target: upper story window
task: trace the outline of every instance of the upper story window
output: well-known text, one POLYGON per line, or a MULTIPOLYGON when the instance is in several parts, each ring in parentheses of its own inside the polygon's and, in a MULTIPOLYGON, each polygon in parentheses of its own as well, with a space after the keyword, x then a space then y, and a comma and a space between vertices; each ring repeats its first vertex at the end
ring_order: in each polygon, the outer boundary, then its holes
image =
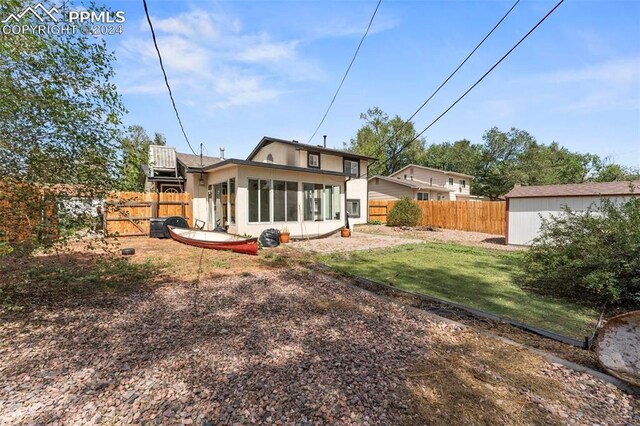
POLYGON ((355 160, 348 159, 344 159, 344 173, 349 176, 354 176, 359 177, 360 172, 359 167, 359 161, 355 160))
POLYGON ((449 185, 452 186, 454 185, 454 180, 453 178, 449 178, 448 181, 449 185))
POLYGON ((462 188, 466 188, 466 180, 459 180, 460 187, 462 188))
POLYGON ((311 168, 320 168, 320 155, 321 154, 317 153, 308 152, 308 157, 307 155, 308 161, 308 167, 311 168))

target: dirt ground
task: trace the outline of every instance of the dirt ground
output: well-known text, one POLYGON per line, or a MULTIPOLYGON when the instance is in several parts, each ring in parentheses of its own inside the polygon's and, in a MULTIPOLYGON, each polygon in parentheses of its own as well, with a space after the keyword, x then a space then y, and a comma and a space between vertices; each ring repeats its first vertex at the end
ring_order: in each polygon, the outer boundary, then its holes
POLYGON ((342 238, 339 234, 326 238, 322 239, 294 242, 290 243, 289 247, 317 253, 344 252, 385 248, 397 246, 404 244, 415 243, 421 243, 422 239, 410 239, 400 236, 383 235, 365 232, 360 232, 358 227, 349 238, 342 238))
POLYGON ((474 232, 462 231, 443 229, 430 230, 426 227, 421 227, 404 229, 382 225, 359 225, 355 227, 355 233, 363 233, 377 235, 382 235, 397 238, 405 238, 415 240, 445 242, 450 242, 468 245, 508 251, 523 250, 527 248, 516 246, 509 246, 504 244, 504 236, 474 232))
POLYGON ((138 253, 125 263, 157 267, 164 263, 164 270, 146 285, 121 291, 47 297, 47 275, 37 289, 38 298, 27 298, 22 309, 0 313, 0 424, 359 424, 639 424, 640 401, 599 380, 547 362, 535 354, 442 321, 417 310, 405 308, 351 286, 346 279, 308 269, 305 254, 294 250, 262 250, 258 257, 200 250, 170 241, 128 239, 125 245, 135 247, 138 253))

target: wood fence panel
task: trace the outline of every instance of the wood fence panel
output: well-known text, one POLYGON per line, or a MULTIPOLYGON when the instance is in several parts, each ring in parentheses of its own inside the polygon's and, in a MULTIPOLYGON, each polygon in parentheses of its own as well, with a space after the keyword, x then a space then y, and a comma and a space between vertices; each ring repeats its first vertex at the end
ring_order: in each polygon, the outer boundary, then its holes
POLYGON ((160 193, 148 192, 144 193, 132 192, 118 192, 109 195, 106 200, 104 225, 106 235, 131 236, 149 235, 151 218, 158 217, 181 216, 186 218, 190 226, 193 226, 192 201, 190 193, 160 193))
MULTIPOLYGON (((439 228, 487 233, 498 235, 505 235, 506 229, 506 203, 501 201, 415 201, 419 206, 422 212, 422 218, 418 226, 431 226, 439 228)), ((386 224, 388 214, 397 201, 388 201, 370 200, 369 205, 369 221, 377 220, 386 224)))
POLYGON ((58 211, 55 197, 50 191, 36 185, 0 180, 0 241, 19 242, 33 238, 53 240, 58 237, 58 211))

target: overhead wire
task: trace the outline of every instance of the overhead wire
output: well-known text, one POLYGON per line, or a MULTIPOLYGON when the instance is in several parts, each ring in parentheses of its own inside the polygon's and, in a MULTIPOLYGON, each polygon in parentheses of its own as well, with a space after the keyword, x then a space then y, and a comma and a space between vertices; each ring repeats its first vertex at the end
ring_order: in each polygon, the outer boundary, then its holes
MULTIPOLYGON (((425 128, 409 141, 403 145, 395 155, 398 155, 412 143, 418 139, 421 136, 444 116, 493 71, 497 67, 526 39, 563 3, 565 0, 561 0, 542 18, 513 46, 488 70, 454 102, 443 112, 425 128)), ((387 166, 390 158, 385 161, 385 166, 387 166)))
POLYGON ((184 137, 190 149, 194 155, 198 155, 192 146, 187 135, 173 96, 172 90, 169 83, 166 71, 164 65, 162 57, 159 49, 153 25, 150 17, 146 0, 142 0, 147 21, 150 28, 154 46, 159 60, 160 66, 173 108, 181 130, 184 137))
POLYGON ((516 0, 514 4, 510 8, 484 37, 455 69, 417 109, 410 117, 403 122, 403 124, 381 145, 383 146, 395 138, 411 121, 435 96, 455 75, 494 32, 515 8, 519 4, 521 0, 516 0))
POLYGON ((309 139, 307 143, 310 143, 317 133, 321 127, 325 120, 337 97, 337 96, 341 89, 359 52, 362 45, 369 32, 382 0, 378 0, 377 4, 369 22, 365 32, 359 43, 351 61, 348 66, 336 91, 333 96, 331 101, 318 125, 312 135, 309 139))

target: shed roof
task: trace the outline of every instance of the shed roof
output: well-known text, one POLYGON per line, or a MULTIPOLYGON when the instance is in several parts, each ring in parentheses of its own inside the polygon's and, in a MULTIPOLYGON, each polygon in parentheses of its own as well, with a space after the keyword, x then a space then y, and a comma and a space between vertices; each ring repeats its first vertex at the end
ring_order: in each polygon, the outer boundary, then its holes
POLYGON ((505 195, 505 198, 529 198, 552 197, 570 197, 589 196, 612 195, 628 195, 633 194, 640 195, 640 180, 634 181, 622 181, 599 183, 601 182, 591 182, 579 184, 546 185, 532 186, 516 186, 510 192, 505 195))

